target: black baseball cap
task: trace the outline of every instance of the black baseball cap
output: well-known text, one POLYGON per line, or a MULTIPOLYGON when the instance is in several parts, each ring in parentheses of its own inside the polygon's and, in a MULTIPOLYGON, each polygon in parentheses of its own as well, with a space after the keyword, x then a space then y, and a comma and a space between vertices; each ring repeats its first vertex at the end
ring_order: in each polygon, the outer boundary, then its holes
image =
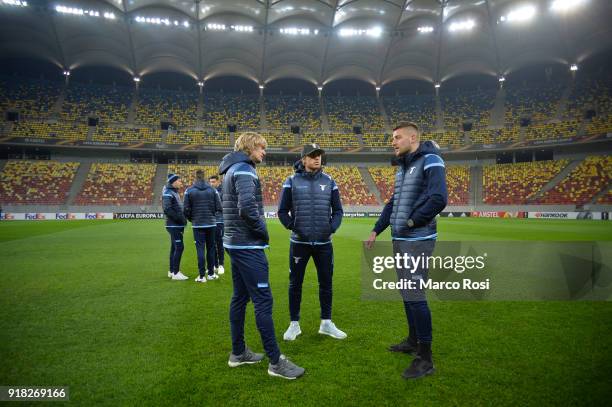
POLYGON ((325 154, 325 151, 321 148, 320 148, 318 144, 314 143, 310 144, 307 144, 303 146, 301 157, 309 156, 313 154, 318 152, 320 155, 325 154))

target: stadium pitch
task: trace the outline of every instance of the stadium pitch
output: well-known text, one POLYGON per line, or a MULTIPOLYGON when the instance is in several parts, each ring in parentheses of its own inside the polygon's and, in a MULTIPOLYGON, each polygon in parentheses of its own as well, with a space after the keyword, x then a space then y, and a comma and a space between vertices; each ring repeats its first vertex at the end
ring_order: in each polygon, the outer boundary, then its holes
MULTIPOLYGON (((196 285, 197 268, 192 233, 187 229, 181 270, 192 278, 185 282, 168 280, 168 236, 161 221, 47 221, 0 222, 0 255, 2 259, 0 339, 0 381, 3 385, 70 386, 70 402, 82 405, 185 405, 378 405, 602 405, 610 400, 610 369, 612 302, 432 302, 436 375, 408 383, 399 376, 410 361, 407 355, 389 353, 386 348, 406 335, 406 324, 401 302, 367 302, 360 299, 360 248, 372 227, 374 219, 346 219, 334 239, 335 263, 333 320, 349 335, 343 342, 318 334, 319 316, 316 273, 311 261, 305 278, 302 308, 302 334, 294 343, 281 340, 288 323, 288 233, 277 221, 268 221, 272 248, 266 251, 270 264, 276 334, 282 351, 307 370, 305 377, 293 382, 268 377, 267 363, 231 369, 227 365, 230 343, 228 307, 232 290, 228 256, 225 274, 218 280, 196 285)), ((610 222, 500 219, 443 219, 439 223, 440 240, 612 240, 610 222)), ((252 350, 263 351, 250 304, 247 311, 246 338, 252 350)), ((380 238, 389 239, 388 231, 380 238)))

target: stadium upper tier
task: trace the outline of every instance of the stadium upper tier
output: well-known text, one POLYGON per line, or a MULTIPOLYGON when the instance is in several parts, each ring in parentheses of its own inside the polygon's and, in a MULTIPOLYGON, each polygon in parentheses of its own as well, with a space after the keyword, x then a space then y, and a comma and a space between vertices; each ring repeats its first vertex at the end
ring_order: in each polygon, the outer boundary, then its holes
POLYGON ((317 97, 309 96, 266 96, 264 99, 264 105, 267 127, 271 129, 290 129, 290 125, 300 125, 305 131, 321 131, 321 118, 319 103, 317 97))
POLYGON ((267 134, 272 147, 290 147, 313 141, 328 147, 389 147, 391 128, 400 121, 414 121, 422 127, 425 138, 436 140, 441 146, 454 148, 466 145, 497 144, 565 139, 580 136, 597 135, 612 131, 612 74, 601 74, 591 78, 578 76, 575 82, 509 85, 502 93, 491 89, 406 96, 386 96, 381 99, 371 96, 323 96, 321 100, 314 96, 264 96, 215 93, 145 89, 136 91, 120 87, 73 83, 65 87, 57 83, 16 77, 0 77, 0 106, 9 136, 121 142, 146 142, 208 146, 226 146, 230 144, 229 126, 236 126, 236 131, 253 130, 267 134), (12 125, 8 122, 10 112, 19 113, 19 123, 12 125), (89 117, 99 118, 97 126, 87 126, 89 117), (301 127, 298 136, 291 133, 292 124, 301 127), (170 122, 170 130, 161 130, 162 122, 170 122), (354 134, 354 127, 361 127, 362 134, 354 134))
MULTIPOLYGON (((81 167, 75 162, 9 160, 0 173, 0 203, 14 205, 59 205, 68 203, 71 187, 75 205, 95 205, 114 206, 137 205, 156 205, 167 173, 175 173, 181 176, 186 187, 192 184, 197 170, 203 170, 206 178, 217 173, 217 165, 168 164, 166 173, 160 173, 161 168, 156 164, 94 163, 89 167, 81 167), (72 188, 79 167, 83 171, 80 176, 82 183, 72 188)), ((480 205, 524 205, 528 204, 581 205, 589 203, 611 204, 612 194, 609 190, 612 179, 612 156, 589 156, 570 167, 569 159, 510 164, 494 164, 482 166, 482 197, 477 195, 478 183, 471 175, 480 168, 446 163, 446 179, 448 190, 448 206, 480 205)), ((325 166, 325 171, 334 178, 339 188, 344 205, 359 206, 378 206, 387 201, 392 193, 396 167, 382 166, 358 167, 354 165, 325 166)), ((291 166, 270 166, 262 165, 257 168, 266 205, 277 205, 284 180, 295 172, 291 166)))
POLYGON ((131 103, 132 93, 128 88, 121 87, 89 85, 82 85, 75 83, 67 88, 60 115, 61 119, 67 121, 82 121, 86 122, 88 117, 97 117, 103 125, 125 123, 127 120, 129 107, 131 103))

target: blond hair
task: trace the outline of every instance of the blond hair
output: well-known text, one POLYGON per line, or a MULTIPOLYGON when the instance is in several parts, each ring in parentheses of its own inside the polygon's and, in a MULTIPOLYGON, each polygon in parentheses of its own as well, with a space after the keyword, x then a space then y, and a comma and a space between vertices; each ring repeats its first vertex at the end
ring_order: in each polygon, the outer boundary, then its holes
POLYGON ((235 142, 234 147, 234 151, 242 151, 249 155, 257 146, 267 147, 267 142, 265 138, 258 133, 254 132, 244 132, 239 135, 235 142))

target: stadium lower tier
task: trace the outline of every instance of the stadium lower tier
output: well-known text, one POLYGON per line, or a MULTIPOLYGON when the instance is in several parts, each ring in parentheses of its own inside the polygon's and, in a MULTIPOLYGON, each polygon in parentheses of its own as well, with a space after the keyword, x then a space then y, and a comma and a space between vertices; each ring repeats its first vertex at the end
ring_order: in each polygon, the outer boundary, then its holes
MULTIPOLYGON (((194 182, 196 170, 203 170, 206 180, 218 172, 217 165, 168 164, 166 173, 158 174, 158 164, 112 163, 81 164, 76 162, 8 160, 0 172, 0 204, 11 205, 60 205, 64 204, 113 206, 136 205, 158 205, 162 187, 168 173, 175 173, 182 177, 185 188, 194 182), (79 169, 84 172, 80 177, 82 184, 74 188, 70 199, 73 182, 79 169)), ((448 206, 464 206, 472 204, 503 205, 547 204, 557 205, 612 204, 612 193, 609 189, 612 181, 612 156, 589 156, 574 164, 567 159, 511 164, 495 164, 482 166, 482 197, 477 197, 472 189, 475 180, 470 174, 478 169, 465 165, 446 164, 446 179, 448 191, 448 206), (550 183, 559 179, 558 183, 551 187, 550 183)), ((325 166, 325 172, 334 178, 339 188, 343 204, 354 206, 379 206, 388 200, 392 193, 396 167, 386 166, 372 166, 365 168, 348 165, 332 166, 325 166)), ((277 206, 284 180, 295 172, 291 166, 262 166, 257 168, 266 205, 277 206)))

